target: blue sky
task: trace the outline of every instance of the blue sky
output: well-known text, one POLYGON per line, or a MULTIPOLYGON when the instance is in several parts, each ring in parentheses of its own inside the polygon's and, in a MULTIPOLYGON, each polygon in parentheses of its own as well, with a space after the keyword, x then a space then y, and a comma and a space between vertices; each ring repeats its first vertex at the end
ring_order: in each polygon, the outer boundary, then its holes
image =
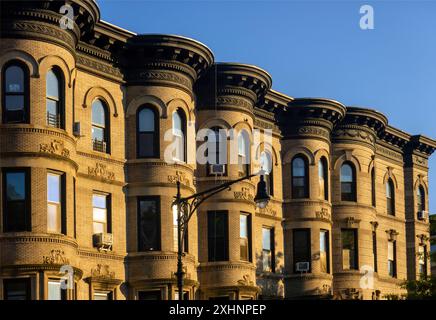
MULTIPOLYGON (((387 116, 390 124, 412 134, 423 134, 436 139, 436 102, 434 98, 436 91, 436 1, 286 1, 215 1, 205 0, 199 1, 99 0, 103 20, 138 33, 165 33, 183 35, 203 42, 214 52, 216 61, 239 62, 254 64, 268 71, 273 76, 273 88, 293 97, 325 97, 335 99, 347 105, 357 105, 379 110, 387 116), (375 30, 360 30, 359 25, 360 17, 359 8, 366 3, 374 7, 375 30)), ((430 211, 436 209, 436 153, 430 163, 430 211)))

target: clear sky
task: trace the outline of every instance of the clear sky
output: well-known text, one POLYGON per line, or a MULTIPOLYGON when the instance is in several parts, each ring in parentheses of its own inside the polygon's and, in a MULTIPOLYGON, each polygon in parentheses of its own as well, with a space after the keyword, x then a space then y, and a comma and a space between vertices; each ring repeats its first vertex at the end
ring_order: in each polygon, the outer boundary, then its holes
MULTIPOLYGON (((102 19, 137 33, 163 33, 183 35, 204 42, 214 53, 216 61, 237 62, 254 64, 268 71, 273 77, 273 88, 293 97, 323 97, 335 99, 347 105, 357 105, 379 110, 387 116, 390 124, 412 134, 423 134, 436 139, 436 1, 327 1, 294 1, 290 0, 274 1, 235 1, 225 0, 217 1, 203 0, 199 1, 99 0, 102 19), (359 26, 361 5, 370 4, 374 9, 374 30, 362 30, 359 26)), ((436 153, 430 163, 430 210, 436 211, 436 153)))

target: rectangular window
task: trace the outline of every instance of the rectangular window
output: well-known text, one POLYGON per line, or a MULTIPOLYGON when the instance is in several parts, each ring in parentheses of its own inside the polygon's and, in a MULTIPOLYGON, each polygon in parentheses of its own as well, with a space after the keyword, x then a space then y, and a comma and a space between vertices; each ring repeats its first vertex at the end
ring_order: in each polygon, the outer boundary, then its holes
POLYGON ((275 266, 274 237, 274 229, 272 228, 262 228, 262 259, 263 271, 266 272, 275 272, 275 266))
POLYGON ((330 273, 330 266, 329 255, 330 257, 329 250, 329 231, 325 230, 321 230, 320 233, 320 268, 321 272, 328 273, 330 273))
POLYGON ((212 262, 215 261, 228 261, 229 256, 228 239, 228 211, 208 211, 208 261, 212 262))
POLYGON ((162 300, 162 295, 160 290, 155 290, 151 291, 138 291, 137 296, 138 294, 138 300, 162 300))
POLYGON ((343 270, 358 270, 358 256, 357 233, 357 229, 342 229, 341 233, 342 239, 342 250, 343 270))
POLYGON ((3 296, 4 300, 30 300, 30 279, 28 278, 24 278, 22 279, 4 279, 3 282, 4 294, 3 296))
POLYGON ((376 233, 374 230, 372 233, 372 237, 373 255, 373 262, 374 272, 378 272, 377 252, 377 238, 376 233))
MULTIPOLYGON (((178 214, 177 207, 175 204, 172 208, 173 214, 173 249, 176 253, 178 250, 178 214)), ((184 252, 188 252, 189 245, 188 244, 188 226, 186 226, 185 237, 183 240, 183 244, 184 252)))
POLYGON ((240 260, 245 261, 251 261, 251 217, 249 214, 245 213, 241 213, 240 216, 240 260))
POLYGON ((93 234, 106 233, 111 233, 110 205, 110 195, 98 193, 94 193, 92 198, 93 208, 93 234))
POLYGON ((93 301, 94 300, 113 300, 113 292, 111 291, 94 291, 93 301))
POLYGON ((419 273, 420 275, 425 276, 427 275, 427 246, 425 245, 420 245, 418 249, 418 255, 419 273))
POLYGON ((396 241, 388 241, 388 273, 390 277, 396 277, 396 241))
POLYGON ((311 240, 310 229, 293 229, 293 248, 294 270, 295 273, 306 272, 311 273, 311 240))
POLYGON ((138 215, 137 219, 138 241, 138 251, 159 251, 161 245, 160 236, 161 238, 160 231, 161 227, 160 218, 160 198, 157 196, 153 196, 149 197, 138 197, 138 207, 137 211, 138 215))
POLYGON ((51 278, 48 282, 48 288, 47 299, 50 300, 66 300, 66 290, 62 289, 61 286, 61 281, 59 280, 51 280, 51 278))
POLYGON ((48 232, 57 233, 65 233, 65 191, 65 178, 63 174, 49 172, 47 175, 47 228, 48 232))
POLYGON ((30 195, 30 185, 29 181, 30 177, 30 173, 29 169, 5 169, 3 172, 3 220, 3 228, 4 232, 10 232, 31 231, 30 195))

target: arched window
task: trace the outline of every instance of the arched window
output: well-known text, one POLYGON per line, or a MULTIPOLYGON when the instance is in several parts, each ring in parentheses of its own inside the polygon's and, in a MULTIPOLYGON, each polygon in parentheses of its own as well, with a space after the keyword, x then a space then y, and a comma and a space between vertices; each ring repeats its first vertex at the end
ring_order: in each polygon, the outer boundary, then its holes
POLYGON ((211 127, 207 137, 208 144, 207 145, 207 152, 208 162, 207 171, 209 175, 218 175, 216 174, 225 175, 226 173, 226 167, 227 157, 226 159, 227 151, 227 141, 225 131, 219 127, 211 127))
POLYGON ((266 185, 268 194, 272 197, 274 193, 273 180, 273 168, 272 157, 270 153, 266 151, 263 151, 260 156, 260 164, 261 168, 264 172, 264 178, 266 185))
POLYGON ((344 201, 356 201, 356 181, 355 168, 353 164, 349 162, 346 162, 342 165, 341 170, 340 180, 341 182, 341 200, 344 201))
POLYGON ((300 155, 295 157, 292 161, 292 196, 294 199, 307 198, 309 197, 308 178, 308 166, 306 158, 300 155))
POLYGON ((137 158, 158 158, 160 153, 159 146, 159 124, 157 111, 153 107, 145 106, 138 109, 137 116, 137 158))
POLYGON ((375 207, 376 205, 376 181, 375 170, 376 169, 372 168, 371 173, 371 192, 372 206, 375 207))
POLYGON ((420 185, 417 190, 417 202, 418 212, 427 210, 426 209, 425 196, 425 191, 422 185, 420 185))
POLYGON ((238 135, 238 167, 239 175, 241 176, 245 176, 249 174, 250 152, 250 143, 247 132, 243 129, 238 135))
POLYGON ((321 157, 318 164, 319 187, 319 197, 324 200, 328 200, 329 189, 328 186, 328 166, 327 161, 325 157, 321 157))
POLYGON ((63 80, 59 70, 52 69, 48 71, 46 78, 46 103, 47 121, 47 125, 53 127, 59 128, 63 128, 63 110, 64 106, 63 103, 63 99, 62 84, 63 80))
POLYGON ((93 150, 101 152, 109 153, 109 134, 108 115, 107 108, 103 101, 97 98, 92 104, 92 134, 93 150))
POLYGON ((177 146, 176 152, 174 156, 174 160, 186 162, 186 119, 185 114, 182 109, 178 109, 177 111, 173 113, 172 120, 173 135, 175 139, 177 146))
POLYGON ((3 94, 2 100, 3 111, 2 109, 3 117, 3 123, 29 123, 29 71, 26 65, 18 61, 13 61, 7 64, 6 64, 3 70, 3 94))
POLYGON ((395 197, 394 184, 391 178, 389 178, 386 184, 386 196, 387 210, 387 214, 391 215, 395 215, 395 197))

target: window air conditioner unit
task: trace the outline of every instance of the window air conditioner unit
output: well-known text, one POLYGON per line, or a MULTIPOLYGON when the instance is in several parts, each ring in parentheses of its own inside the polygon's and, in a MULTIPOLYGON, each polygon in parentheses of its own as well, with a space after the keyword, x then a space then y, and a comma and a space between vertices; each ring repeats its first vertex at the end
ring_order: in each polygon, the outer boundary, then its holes
POLYGON ((299 272, 308 272, 309 270, 310 265, 309 262, 297 262, 296 265, 296 271, 299 272))
POLYGON ((113 235, 109 233, 99 233, 93 235, 94 239, 94 246, 96 247, 101 251, 109 251, 112 249, 113 243, 113 235))
POLYGON ((81 127, 80 122, 74 122, 73 129, 73 135, 77 137, 80 137, 81 135, 81 127))
POLYGON ((428 216, 428 212, 426 211, 418 211, 418 220, 427 220, 428 216))
POLYGON ((210 174, 223 175, 225 174, 225 165, 223 164, 210 164, 209 170, 210 174))

